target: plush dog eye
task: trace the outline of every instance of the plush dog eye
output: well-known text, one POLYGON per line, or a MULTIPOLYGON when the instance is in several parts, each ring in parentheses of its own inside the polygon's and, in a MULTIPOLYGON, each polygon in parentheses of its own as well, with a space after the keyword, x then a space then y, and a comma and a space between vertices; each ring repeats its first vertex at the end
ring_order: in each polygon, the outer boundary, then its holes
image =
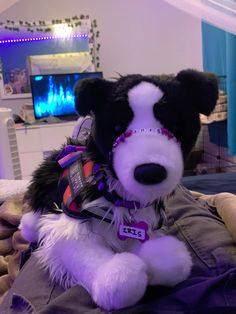
POLYGON ((162 112, 168 110, 168 103, 166 98, 164 97, 162 97, 159 101, 155 103, 153 108, 154 112, 155 115, 158 112, 162 112))
POLYGON ((166 100, 165 96, 163 96, 158 103, 158 105, 166 105, 167 103, 167 98, 166 100))

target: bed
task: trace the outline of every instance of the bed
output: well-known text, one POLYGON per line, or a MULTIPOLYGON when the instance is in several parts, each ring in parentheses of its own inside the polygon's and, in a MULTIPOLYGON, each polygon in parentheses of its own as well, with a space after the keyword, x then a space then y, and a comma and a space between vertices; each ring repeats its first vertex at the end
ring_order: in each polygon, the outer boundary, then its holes
POLYGON ((214 194, 223 192, 227 192, 236 194, 236 172, 227 172, 225 173, 220 173, 208 174, 193 176, 184 177, 182 181, 183 181, 183 183, 188 189, 192 191, 196 191, 205 194, 214 194))
MULTIPOLYGON (((26 250, 29 245, 21 236, 18 227, 22 213, 28 210, 24 203, 24 192, 26 191, 29 181, 0 180, 0 305, 4 296, 11 286, 19 270, 22 252, 26 250)), ((219 215, 220 215, 233 239, 236 243, 236 172, 232 172, 228 173, 221 173, 184 177, 182 180, 182 184, 189 189, 195 198, 205 201, 217 209, 219 215)))

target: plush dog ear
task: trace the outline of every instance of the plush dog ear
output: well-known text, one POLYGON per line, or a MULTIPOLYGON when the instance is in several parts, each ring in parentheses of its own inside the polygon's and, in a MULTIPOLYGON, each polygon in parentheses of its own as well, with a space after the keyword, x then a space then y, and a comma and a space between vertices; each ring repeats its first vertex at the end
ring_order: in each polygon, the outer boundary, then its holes
POLYGON ((191 69, 187 70, 182 70, 177 74, 176 79, 183 85, 185 89, 199 113, 201 113, 205 115, 209 115, 215 107, 218 97, 218 80, 216 76, 212 73, 205 72, 201 72, 194 70, 191 69))
POLYGON ((97 78, 89 78, 81 80, 76 86, 74 91, 75 95, 75 106, 77 111, 80 115, 85 116, 91 112, 95 114, 103 109, 106 100, 111 91, 114 82, 107 81, 103 79, 97 78))

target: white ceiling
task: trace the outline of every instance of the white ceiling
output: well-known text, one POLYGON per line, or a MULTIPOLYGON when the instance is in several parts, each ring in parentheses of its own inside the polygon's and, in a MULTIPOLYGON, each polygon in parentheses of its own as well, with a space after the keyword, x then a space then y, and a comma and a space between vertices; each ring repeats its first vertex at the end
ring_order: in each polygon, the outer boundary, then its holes
POLYGON ((197 17, 215 26, 232 33, 236 35, 236 0, 177 0, 164 0, 178 9, 179 9, 187 13, 197 17))
POLYGON ((0 14, 14 4, 20 0, 0 0, 0 14))

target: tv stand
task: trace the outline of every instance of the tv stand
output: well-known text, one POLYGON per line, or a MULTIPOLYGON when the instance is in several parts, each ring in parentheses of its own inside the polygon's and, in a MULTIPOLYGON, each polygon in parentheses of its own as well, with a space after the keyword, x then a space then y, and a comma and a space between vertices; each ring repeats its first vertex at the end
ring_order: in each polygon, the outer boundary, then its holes
POLYGON ((51 116, 50 116, 48 117, 43 118, 36 122, 36 124, 42 124, 47 123, 52 124, 65 122, 63 120, 57 117, 51 116))
POLYGON ((32 173, 38 166, 43 160, 46 157, 55 149, 59 149, 66 141, 66 138, 71 136, 75 125, 76 125, 76 121, 66 122, 59 121, 62 123, 47 123, 47 122, 39 124, 39 123, 29 126, 25 126, 21 124, 16 124, 16 134, 19 154, 22 174, 22 179, 31 179, 32 173))
POLYGON ((35 124, 38 125, 53 124, 69 122, 74 122, 78 120, 79 116, 72 115, 74 116, 64 116, 60 117, 60 118, 55 116, 51 116, 39 119, 40 120, 36 120, 35 124))

